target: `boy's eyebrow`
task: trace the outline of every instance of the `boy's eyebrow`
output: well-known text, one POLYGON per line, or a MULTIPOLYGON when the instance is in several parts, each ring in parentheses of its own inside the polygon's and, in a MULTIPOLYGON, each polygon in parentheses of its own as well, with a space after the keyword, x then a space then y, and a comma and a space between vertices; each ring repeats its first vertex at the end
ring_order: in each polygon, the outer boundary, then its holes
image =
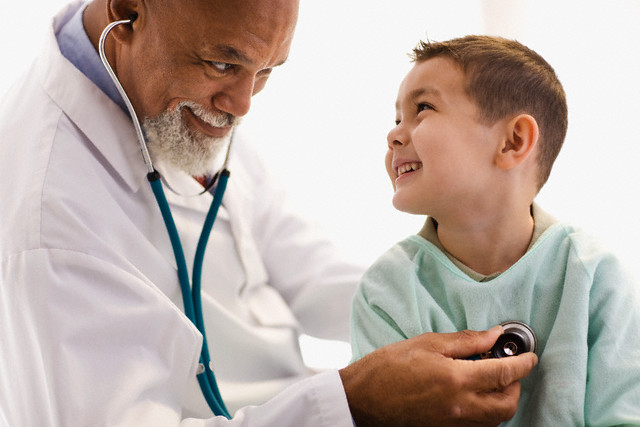
MULTIPOLYGON (((440 91, 435 88, 430 86, 415 89, 409 93, 408 99, 413 103, 417 97, 418 98, 424 95, 428 95, 436 97, 441 99, 441 95, 440 91)), ((396 109, 400 109, 399 108, 400 101, 396 101, 396 109)))
POLYGON ((431 96, 441 97, 441 93, 437 89, 430 86, 426 86, 428 87, 419 88, 414 90, 409 94, 409 99, 414 100, 419 97, 425 95, 433 95, 431 96))

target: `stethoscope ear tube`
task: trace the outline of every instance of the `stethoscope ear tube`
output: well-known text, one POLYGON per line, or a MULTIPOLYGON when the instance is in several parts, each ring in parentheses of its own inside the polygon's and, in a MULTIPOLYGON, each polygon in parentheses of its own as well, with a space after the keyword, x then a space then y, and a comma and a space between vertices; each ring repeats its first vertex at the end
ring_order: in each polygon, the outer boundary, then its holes
POLYGON ((133 23, 137 17, 136 15, 126 20, 115 21, 106 26, 101 35, 98 44, 98 52, 102 63, 121 96, 130 114, 136 133, 145 165, 149 173, 153 173, 154 169, 150 154, 145 140, 143 131, 135 110, 127 94, 108 61, 105 51, 105 47, 106 37, 112 29, 118 25, 133 23))

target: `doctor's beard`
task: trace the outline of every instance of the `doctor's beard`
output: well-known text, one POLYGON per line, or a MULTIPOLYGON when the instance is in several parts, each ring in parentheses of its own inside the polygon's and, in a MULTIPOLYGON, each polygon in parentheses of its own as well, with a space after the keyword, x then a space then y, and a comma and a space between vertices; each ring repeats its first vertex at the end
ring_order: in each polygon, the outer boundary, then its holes
POLYGON ((213 163, 217 157, 228 145, 232 132, 222 137, 210 137, 190 130, 182 116, 183 109, 188 108, 200 119, 212 126, 219 127, 238 126, 240 119, 230 114, 223 113, 216 115, 211 113, 199 104, 189 101, 184 101, 179 103, 173 111, 166 111, 154 117, 144 119, 142 124, 148 141, 148 148, 151 155, 154 159, 164 162, 192 176, 202 176, 214 174, 213 163))

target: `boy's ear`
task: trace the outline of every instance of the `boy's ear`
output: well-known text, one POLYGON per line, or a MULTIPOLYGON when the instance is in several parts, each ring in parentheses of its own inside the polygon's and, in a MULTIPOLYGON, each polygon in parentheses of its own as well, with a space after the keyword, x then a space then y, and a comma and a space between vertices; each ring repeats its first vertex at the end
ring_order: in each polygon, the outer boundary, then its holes
POLYGON ((529 157, 537 144, 539 135, 539 128, 537 122, 531 115, 525 114, 520 114, 507 122, 505 137, 496 154, 496 165, 502 169, 511 169, 520 164, 529 157))

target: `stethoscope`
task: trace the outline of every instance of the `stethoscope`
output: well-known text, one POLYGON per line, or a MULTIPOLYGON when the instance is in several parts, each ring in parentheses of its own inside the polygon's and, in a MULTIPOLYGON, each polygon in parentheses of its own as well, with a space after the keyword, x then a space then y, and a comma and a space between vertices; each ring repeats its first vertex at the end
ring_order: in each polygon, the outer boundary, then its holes
POLYGON ((192 285, 190 285, 188 272, 183 250, 174 220, 162 186, 160 173, 154 169, 139 119, 127 95, 109 63, 104 52, 104 46, 107 35, 116 25, 133 23, 138 16, 133 16, 129 19, 112 22, 104 29, 99 40, 99 54, 103 64, 117 88, 128 109, 137 134, 144 162, 148 170, 147 177, 158 204, 169 235, 177 265, 178 274, 184 305, 185 314, 197 328, 203 337, 203 341, 197 375, 198 381, 204 397, 214 414, 231 418, 220 394, 212 367, 204 325, 201 300, 201 276, 205 249, 223 197, 230 174, 226 167, 231 143, 230 141, 225 160, 220 172, 213 179, 209 189, 217 181, 212 203, 205 220, 195 254, 192 276, 192 285))
POLYGON ((503 334, 499 336, 491 349, 487 352, 469 357, 468 360, 476 360, 494 358, 500 358, 514 356, 528 352, 536 353, 538 344, 536 335, 531 327, 524 322, 512 320, 501 324, 504 330, 503 334))

